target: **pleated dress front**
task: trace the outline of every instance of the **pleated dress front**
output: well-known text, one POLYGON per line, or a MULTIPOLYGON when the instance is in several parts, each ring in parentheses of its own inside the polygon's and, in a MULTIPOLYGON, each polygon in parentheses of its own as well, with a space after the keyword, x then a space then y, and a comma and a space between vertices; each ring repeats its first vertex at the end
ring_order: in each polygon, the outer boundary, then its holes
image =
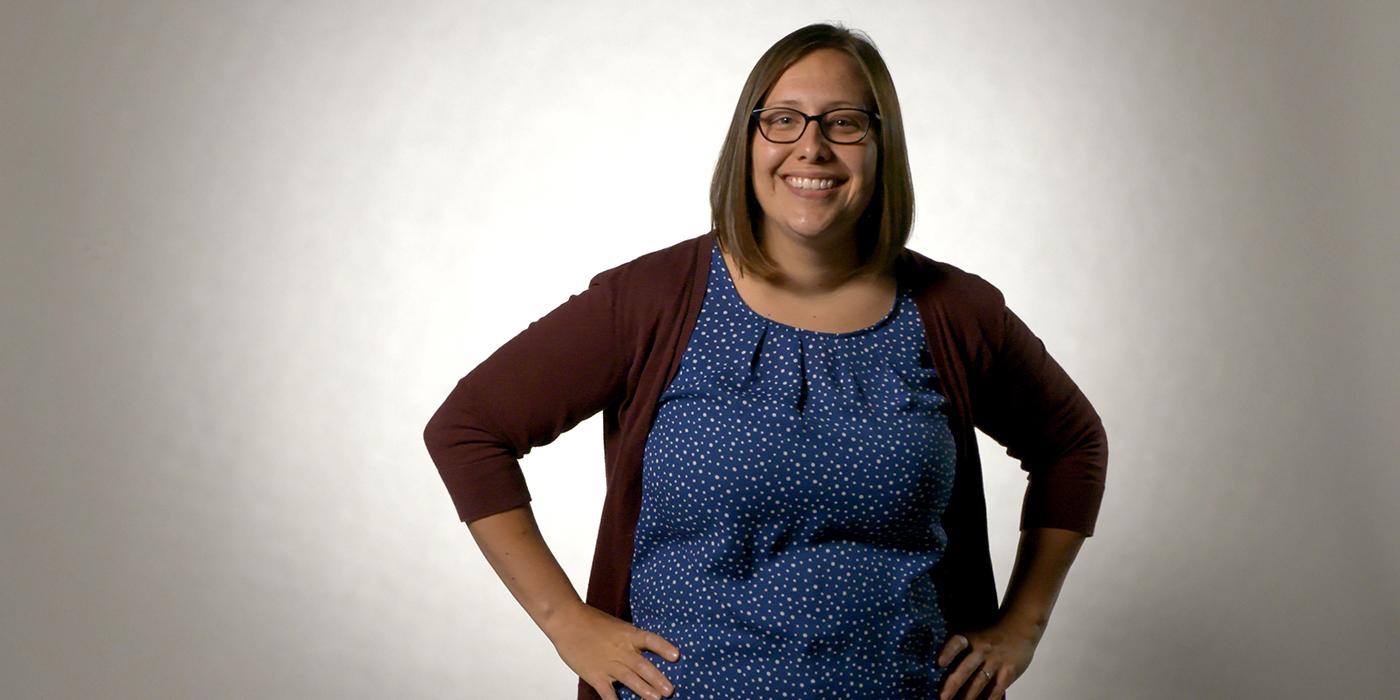
MULTIPOLYGON (((682 651, 675 663, 647 650, 642 654, 673 682, 675 700, 723 698, 935 698, 945 671, 933 663, 948 634, 930 573, 947 545, 941 518, 952 488, 956 448, 914 297, 901 286, 887 315, 866 328, 839 334, 787 326, 756 313, 739 295, 716 242, 701 310, 675 377, 663 393, 644 449, 642 503, 635 534, 629 593, 633 624, 668 639, 682 651)), ((627 686, 614 683, 621 700, 639 698, 627 686)))

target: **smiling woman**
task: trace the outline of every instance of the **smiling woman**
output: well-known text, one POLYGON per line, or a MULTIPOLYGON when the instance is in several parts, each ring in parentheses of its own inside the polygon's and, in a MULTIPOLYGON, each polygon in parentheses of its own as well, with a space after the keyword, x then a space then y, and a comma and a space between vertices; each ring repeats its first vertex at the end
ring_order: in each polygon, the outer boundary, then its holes
POLYGON ((879 147, 869 128, 875 117, 873 93, 856 60, 845 51, 823 48, 808 53, 787 68, 754 113, 761 138, 750 137, 751 189, 761 211, 755 213, 755 241, 763 257, 795 258, 802 249, 827 250, 837 270, 849 270, 849 275, 827 274, 825 280, 814 276, 804 289, 796 266, 778 267, 754 280, 745 275, 744 261, 725 250, 727 263, 740 269, 736 284, 742 297, 765 316, 794 325, 843 325, 887 310, 894 295, 893 269, 861 268, 861 240, 871 240, 875 233, 856 229, 869 206, 878 180, 879 147))
POLYGON ((1026 669, 1078 544, 1094 530, 1108 454, 1102 423, 1093 407, 991 284, 981 278, 907 249, 914 203, 898 99, 884 63, 867 36, 822 23, 784 36, 759 59, 742 90, 711 184, 713 229, 595 275, 588 288, 532 324, 463 378, 426 427, 425 439, 459 512, 495 570, 579 677, 579 700, 740 697, 999 698, 1026 669), (518 457, 603 410, 607 492, 586 602, 579 600, 536 528, 518 457), (976 427, 1004 445, 1030 475, 1021 521, 1024 534, 1006 601, 999 608, 990 566, 976 427))
MULTIPOLYGON (((804 56, 785 71, 758 110, 761 138, 751 142, 752 186, 762 211, 758 239, 773 247, 775 236, 839 239, 850 239, 874 192, 879 151, 875 140, 863 138, 868 130, 852 128, 853 118, 817 118, 821 128, 808 129, 808 112, 816 116, 842 108, 856 108, 836 112, 863 116, 875 100, 855 60, 847 53, 833 49, 820 49, 804 56), (848 143, 832 143, 828 131, 844 129, 862 138, 848 143), (781 105, 798 109, 799 119, 792 119, 792 110, 781 109, 775 116, 770 108, 781 105), (773 140, 773 131, 781 132, 782 140, 773 140)), ((825 241, 812 239, 809 244, 822 245, 825 241)))
POLYGON ((764 244, 783 246, 765 233, 764 219, 776 217, 778 224, 795 212, 810 223, 793 223, 810 235, 814 226, 828 230, 826 244, 846 236, 857 244, 845 262, 850 277, 886 273, 908 240, 914 217, 914 195, 898 97, 888 69, 872 42, 863 33, 820 23, 799 29, 773 45, 757 62, 741 92, 717 164, 711 188, 712 225, 727 256, 743 275, 751 271, 761 279, 780 282, 783 271, 764 244), (839 192, 835 197, 818 196, 810 198, 828 202, 824 213, 784 210, 776 194, 783 192, 800 197, 807 192, 784 176, 833 179, 839 192), (848 139, 839 134, 841 113, 827 113, 842 107, 859 109, 869 122, 858 138, 848 139), (770 110, 779 107, 792 108, 799 116, 785 121, 770 110), (771 125, 796 124, 775 139, 771 125), (814 116, 820 115, 819 129, 808 128, 814 116))

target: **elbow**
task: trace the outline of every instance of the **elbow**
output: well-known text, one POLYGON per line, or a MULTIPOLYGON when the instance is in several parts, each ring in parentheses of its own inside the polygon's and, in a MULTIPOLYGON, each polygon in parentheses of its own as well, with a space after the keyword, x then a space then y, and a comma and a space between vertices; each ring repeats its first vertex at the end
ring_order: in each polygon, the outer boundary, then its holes
POLYGON ((422 437, 426 449, 436 462, 439 455, 449 447, 455 440, 454 435, 456 429, 451 421, 446 420, 443 410, 439 409, 430 418, 423 428, 422 437))

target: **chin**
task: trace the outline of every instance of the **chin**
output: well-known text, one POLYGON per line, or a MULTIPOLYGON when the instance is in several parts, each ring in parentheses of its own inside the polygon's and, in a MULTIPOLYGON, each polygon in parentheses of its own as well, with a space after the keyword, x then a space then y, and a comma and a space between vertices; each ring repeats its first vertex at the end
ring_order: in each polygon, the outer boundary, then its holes
POLYGON ((804 239, 820 239, 840 235, 836 226, 815 227, 807 226, 805 227, 784 227, 794 236, 804 239))

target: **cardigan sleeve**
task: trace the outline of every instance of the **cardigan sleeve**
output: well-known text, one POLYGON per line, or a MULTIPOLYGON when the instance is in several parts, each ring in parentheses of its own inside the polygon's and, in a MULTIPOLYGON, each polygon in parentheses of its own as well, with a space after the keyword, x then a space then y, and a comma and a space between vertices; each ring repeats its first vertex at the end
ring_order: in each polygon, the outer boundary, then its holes
POLYGON ((424 428, 423 439, 463 523, 527 504, 531 498, 518 460, 534 447, 546 445, 574 426, 605 408, 622 391, 626 363, 618 340, 614 301, 616 268, 594 275, 586 290, 575 294, 540 319, 534 321, 459 380, 424 428))
POLYGON ((1028 479, 1019 528, 1050 527, 1075 531, 1092 536, 1104 490, 1108 455, 1106 434, 1099 415, 1084 394, 1047 350, 1044 344, 1006 304, 998 291, 998 309, 984 326, 990 351, 984 355, 978 384, 972 398, 974 424, 1006 449, 1009 456, 1020 461, 1028 479))

